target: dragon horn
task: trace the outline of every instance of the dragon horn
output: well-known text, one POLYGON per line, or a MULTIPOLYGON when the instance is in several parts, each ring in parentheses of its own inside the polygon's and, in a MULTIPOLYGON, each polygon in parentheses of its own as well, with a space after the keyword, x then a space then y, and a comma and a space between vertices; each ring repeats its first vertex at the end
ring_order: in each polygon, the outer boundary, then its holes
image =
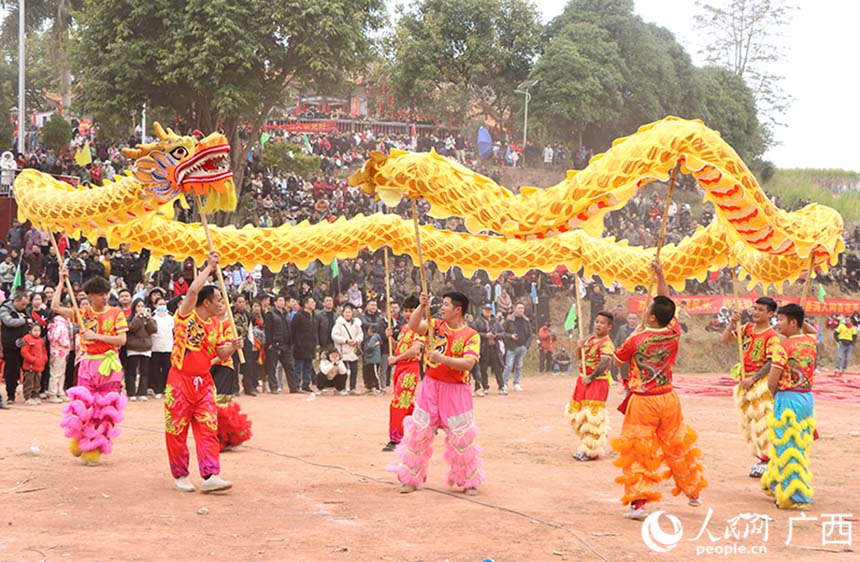
POLYGON ((165 131, 157 120, 156 122, 153 123, 153 128, 158 139, 163 141, 168 140, 171 136, 175 136, 175 133, 168 128, 169 134, 165 132, 165 131))

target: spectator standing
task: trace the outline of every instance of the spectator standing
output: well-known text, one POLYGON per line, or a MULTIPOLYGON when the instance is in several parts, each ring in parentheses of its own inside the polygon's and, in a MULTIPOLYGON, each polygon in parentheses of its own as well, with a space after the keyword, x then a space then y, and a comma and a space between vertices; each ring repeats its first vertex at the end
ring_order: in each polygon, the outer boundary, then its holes
POLYGON ((277 375, 277 364, 281 365, 284 371, 289 392, 298 394, 299 388, 295 377, 292 344, 292 337, 289 320, 289 312, 286 308, 286 298, 282 295, 278 295, 275 300, 275 306, 265 315, 266 367, 266 374, 270 393, 278 394, 283 391, 283 381, 279 381, 277 375))
POLYGON ((48 361, 46 346, 42 336, 42 325, 34 323, 27 334, 21 340, 22 367, 24 384, 24 395, 25 403, 29 405, 41 404, 40 395, 40 379, 48 361))
POLYGON ((507 319, 504 325, 506 355, 505 360, 505 368, 502 376, 503 380, 502 394, 507 394, 508 383, 513 372, 514 391, 522 392, 521 379, 523 362, 532 334, 532 328, 529 320, 525 315, 525 305, 519 302, 515 307, 514 314, 507 319))
POLYGON ((161 399, 165 389, 168 373, 170 369, 170 357, 173 347, 173 340, 174 318, 169 312, 165 298, 160 296, 156 301, 156 306, 152 318, 156 325, 156 331, 151 335, 152 341, 149 376, 149 384, 155 394, 155 398, 161 399))
POLYGON ((322 300, 322 309, 316 313, 318 336, 318 344, 321 348, 326 349, 330 348, 333 344, 332 335, 332 330, 338 317, 337 313, 334 308, 334 300, 332 296, 324 296, 322 300))
POLYGON ((132 314, 129 320, 126 348, 127 348, 127 361, 125 372, 126 393, 131 401, 147 401, 147 390, 149 386, 149 364, 152 352, 152 336, 157 330, 157 325, 143 299, 135 299, 132 305, 132 314))
POLYGON ((502 360, 502 353, 500 347, 500 339, 503 334, 502 327, 492 313, 492 305, 486 302, 482 307, 481 315, 475 320, 473 327, 480 337, 480 356, 479 360, 480 380, 475 380, 475 392, 477 396, 484 397, 489 391, 488 375, 489 369, 492 369, 500 394, 504 388, 502 360))
POLYGON ((858 331, 856 327, 850 320, 843 317, 839 325, 834 332, 834 337, 837 343, 837 356, 834 371, 834 376, 843 376, 848 367, 851 351, 857 340, 858 335, 858 331))
POLYGON ((56 314, 49 325, 48 330, 48 337, 50 352, 50 377, 48 387, 48 400, 52 403, 58 403, 69 400, 63 389, 68 358, 72 348, 73 336, 72 328, 69 320, 60 314, 56 314))
POLYGON ((358 318, 354 318, 355 308, 350 302, 343 307, 342 315, 336 321, 332 333, 332 339, 349 372, 349 392, 355 395, 357 382, 359 353, 364 334, 361 326, 361 322, 358 318))
POLYGON ((314 381, 313 359, 318 348, 318 330, 314 313, 315 302, 312 296, 304 296, 301 303, 302 308, 295 313, 291 322, 291 326, 293 346, 293 354, 295 361, 296 377, 301 391, 311 392, 310 386, 314 381))
POLYGON ((556 338, 551 329, 551 324, 548 319, 545 324, 540 328, 538 333, 539 343, 539 373, 547 372, 552 370, 553 357, 554 351, 554 345, 556 338))

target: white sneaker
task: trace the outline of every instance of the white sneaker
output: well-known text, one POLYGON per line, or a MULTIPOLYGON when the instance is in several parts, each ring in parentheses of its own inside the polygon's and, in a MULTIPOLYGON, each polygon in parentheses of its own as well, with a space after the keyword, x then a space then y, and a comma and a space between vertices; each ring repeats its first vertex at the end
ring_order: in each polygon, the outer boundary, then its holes
POLYGON ((644 507, 637 509, 630 506, 629 510, 624 514, 624 518, 633 520, 642 521, 646 519, 648 515, 648 511, 644 507))
POLYGON ((49 398, 48 402, 53 404, 57 404, 62 403, 62 401, 59 397, 55 396, 54 396, 50 398, 49 398))
POLYGON ((399 493, 404 494, 415 492, 417 488, 413 486, 405 484, 402 484, 399 490, 399 493))
POLYGON ((337 394, 341 396, 345 396, 349 395, 349 391, 345 390, 342 390, 337 392, 337 394))
POLYGON ((522 386, 519 384, 515 384, 514 386, 514 390, 518 392, 522 392, 523 390, 522 386))
POLYGON ((129 401, 137 401, 137 396, 131 396, 130 398, 129 396, 129 401))
POLYGON ((499 391, 499 395, 508 395, 508 391, 506 386, 503 386, 499 391))
POLYGON ((138 399, 140 401, 148 401, 148 397, 144 395, 145 396, 139 396, 138 399))
POLYGON ((175 488, 182 492, 195 492, 196 490, 195 486, 193 485, 188 476, 183 476, 175 479, 175 488))
POLYGON ((480 390, 478 390, 476 394, 479 397, 484 397, 487 395, 485 391, 482 389, 480 390))
POLYGON ((157 394, 156 393, 155 398, 160 400, 161 398, 162 400, 163 396, 162 394, 157 394))
POLYGON ((205 479, 201 485, 201 492, 205 493, 209 493, 228 490, 232 487, 232 483, 221 478, 219 474, 215 474, 206 479, 205 479))

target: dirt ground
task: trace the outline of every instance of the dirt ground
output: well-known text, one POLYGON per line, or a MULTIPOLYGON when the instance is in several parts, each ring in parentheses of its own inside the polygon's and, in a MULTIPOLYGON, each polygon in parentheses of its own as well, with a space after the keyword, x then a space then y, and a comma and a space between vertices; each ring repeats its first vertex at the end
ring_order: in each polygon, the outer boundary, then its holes
MULTIPOLYGON (((487 561, 697 559, 697 548, 734 549, 729 557, 768 560, 856 560, 860 531, 857 521, 858 486, 851 474, 860 464, 858 404, 817 401, 820 438, 812 448, 815 494, 812 522, 795 523, 791 544, 786 546, 790 513, 776 510, 747 474, 752 461, 738 432, 732 398, 681 394, 685 416, 698 432, 709 486, 702 495, 704 506, 695 509, 670 494, 671 486, 663 483, 664 499, 657 506, 680 519, 684 537, 670 553, 653 554, 643 542, 642 523, 624 520, 611 458, 583 464, 570 459, 577 444, 561 413, 574 383, 570 376, 527 377, 524 392, 474 400, 488 479, 477 497, 471 499, 446 486, 441 435, 438 439, 426 490, 400 496, 394 478, 384 470, 393 454, 380 452, 387 439, 388 397, 321 397, 308 401, 306 395, 244 397, 239 401, 254 421, 254 436, 245 447, 222 455, 222 474, 235 485, 226 495, 182 494, 173 489, 162 435, 163 411, 161 402, 130 403, 115 451, 100 467, 84 467, 69 454, 60 427, 60 405, 22 406, 0 413, 0 561, 230 560, 235 561, 487 561), (744 524, 735 525, 741 539, 725 538, 731 519, 745 513, 770 516, 767 543, 760 534, 743 538, 744 524), (822 541, 822 520, 834 514, 850 514, 852 553, 833 543, 839 532, 822 541), (738 554, 737 547, 765 546, 767 554, 738 554), (705 533, 695 540, 711 507, 713 511, 705 533)), ((612 387, 610 436, 616 436, 621 425, 619 386, 612 387)), ((673 523, 663 516, 659 529, 671 533, 673 523)), ((194 464, 191 479, 200 481, 194 464)))

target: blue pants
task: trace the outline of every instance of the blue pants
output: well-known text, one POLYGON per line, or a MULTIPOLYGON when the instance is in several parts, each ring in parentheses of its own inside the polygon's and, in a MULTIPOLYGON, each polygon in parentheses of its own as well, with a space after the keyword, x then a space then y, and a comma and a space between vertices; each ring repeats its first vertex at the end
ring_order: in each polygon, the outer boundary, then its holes
POLYGON ((504 385, 507 386, 512 370, 514 374, 514 384, 519 384, 521 379, 523 363, 523 361, 527 351, 525 345, 506 350, 505 359, 505 368, 502 377, 504 385))
POLYGON ((312 360, 308 359, 295 359, 295 368, 297 381, 302 389, 308 390, 313 380, 313 369, 312 360))
POLYGON ((851 352, 853 346, 839 343, 837 347, 837 355, 835 367, 835 372, 843 372, 847 370, 851 352))

